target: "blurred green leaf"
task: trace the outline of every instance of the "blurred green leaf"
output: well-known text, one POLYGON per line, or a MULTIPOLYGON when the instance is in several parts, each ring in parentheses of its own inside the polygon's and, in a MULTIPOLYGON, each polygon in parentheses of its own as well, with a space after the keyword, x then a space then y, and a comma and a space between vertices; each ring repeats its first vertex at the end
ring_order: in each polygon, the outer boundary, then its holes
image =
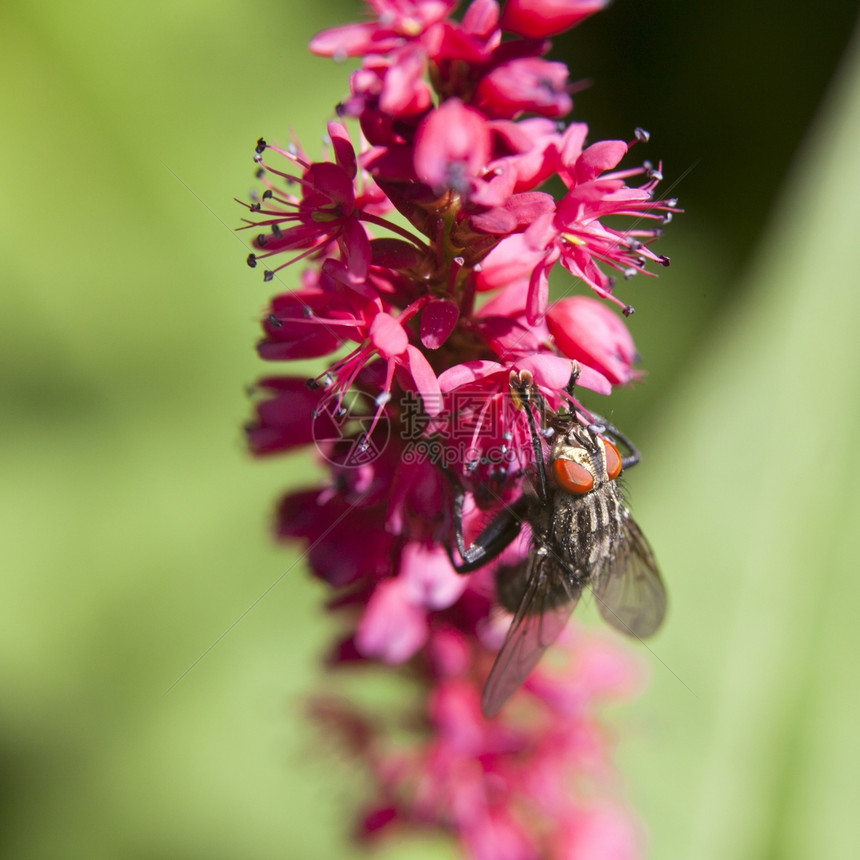
POLYGON ((860 459, 857 451, 860 299, 854 257, 860 220, 860 66, 856 46, 816 127, 799 156, 738 302, 713 318, 702 359, 671 395, 641 444, 648 456, 634 502, 662 561, 673 601, 666 631, 654 644, 654 687, 637 714, 643 725, 624 750, 635 779, 634 797, 651 825, 655 858, 757 858, 854 857, 860 837, 860 824, 854 811, 860 744, 857 726, 860 689, 856 669, 860 632, 852 617, 860 599, 856 532, 860 459), (696 699, 671 673, 675 672, 695 691, 696 699))

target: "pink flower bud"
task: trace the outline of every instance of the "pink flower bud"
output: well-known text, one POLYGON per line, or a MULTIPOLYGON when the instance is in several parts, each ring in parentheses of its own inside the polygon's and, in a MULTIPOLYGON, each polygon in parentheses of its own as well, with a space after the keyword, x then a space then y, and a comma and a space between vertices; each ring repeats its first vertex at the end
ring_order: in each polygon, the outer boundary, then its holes
POLYGON ((581 21, 605 7, 608 0, 508 0, 501 21, 502 29, 532 38, 542 38, 558 34, 577 25, 581 21))
POLYGON ((416 174, 438 194, 449 188, 462 193, 470 189, 472 182, 487 164, 491 153, 491 138, 486 119, 476 110, 465 106, 457 99, 450 99, 426 117, 418 129, 415 142, 414 163, 416 174))
POLYGON ((614 384, 627 383, 637 376, 632 366, 638 358, 632 337, 621 319, 599 300, 584 296, 575 296, 558 301, 549 308, 546 315, 548 328, 561 352, 569 358, 579 361, 602 374, 614 384))

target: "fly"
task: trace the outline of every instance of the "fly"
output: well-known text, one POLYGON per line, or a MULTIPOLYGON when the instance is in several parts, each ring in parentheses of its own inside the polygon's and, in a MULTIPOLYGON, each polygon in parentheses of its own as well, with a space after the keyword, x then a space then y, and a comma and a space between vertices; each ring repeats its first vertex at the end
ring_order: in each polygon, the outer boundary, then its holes
POLYGON ((509 631, 491 670, 484 689, 482 704, 485 716, 492 717, 525 680, 548 647, 558 638, 586 587, 591 587, 601 616, 617 630, 638 639, 653 635, 662 623, 666 608, 666 595, 653 553, 625 504, 616 478, 640 459, 637 450, 619 431, 607 424, 584 424, 574 412, 549 415, 546 430, 552 442, 547 460, 532 409, 543 404, 529 372, 512 373, 510 387, 516 403, 526 411, 532 438, 536 475, 536 492, 526 492, 492 521, 468 548, 464 544, 462 522, 464 492, 458 488, 454 502, 455 537, 462 563, 454 564, 459 573, 469 573, 497 557, 518 535, 524 522, 532 529, 532 545, 528 557, 515 566, 501 566, 496 575, 497 597, 502 606, 514 615, 509 631), (615 443, 620 442, 629 453, 623 457, 615 443))

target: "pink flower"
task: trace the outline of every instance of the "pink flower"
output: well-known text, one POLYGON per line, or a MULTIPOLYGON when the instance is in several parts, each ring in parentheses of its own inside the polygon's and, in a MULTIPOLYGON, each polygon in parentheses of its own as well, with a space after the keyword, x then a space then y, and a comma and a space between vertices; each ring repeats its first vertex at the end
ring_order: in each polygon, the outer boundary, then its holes
POLYGON ((647 246, 661 234, 659 229, 620 229, 606 225, 602 219, 617 216, 635 217, 639 221, 668 220, 661 213, 678 212, 675 200, 653 201, 653 191, 662 175, 651 168, 639 168, 607 174, 627 152, 627 145, 619 141, 602 141, 580 152, 583 135, 582 127, 570 127, 573 132, 561 144, 559 175, 569 189, 552 213, 541 214, 523 233, 507 237, 492 250, 485 263, 481 277, 486 285, 501 281, 506 271, 513 279, 531 270, 527 307, 529 321, 533 323, 541 319, 546 310, 549 272, 558 261, 574 275, 590 286, 598 296, 613 301, 629 315, 633 309, 611 294, 614 282, 599 264, 621 271, 627 279, 638 273, 648 273, 645 267, 649 260, 664 266, 669 264, 668 257, 655 255, 647 246), (648 172, 649 179, 644 185, 631 188, 624 183, 628 177, 648 172))
POLYGON ((362 56, 368 54, 386 54, 396 50, 406 43, 413 41, 432 44, 442 35, 435 31, 445 20, 456 4, 455 0, 367 0, 377 16, 377 20, 361 24, 349 24, 324 31, 311 40, 310 50, 318 55, 335 57, 362 56))
POLYGON ((552 118, 566 115, 572 108, 572 101, 567 91, 568 69, 563 63, 551 62, 535 57, 525 57, 512 60, 493 69, 481 82, 477 91, 477 104, 491 116, 516 117, 527 110, 552 118))
POLYGON ((367 806, 357 818, 356 837, 374 840, 397 828, 435 828, 456 837, 467 855, 478 860, 520 860, 642 856, 640 826, 616 796, 607 735, 596 715, 602 703, 631 697, 642 686, 642 667, 612 644, 573 630, 562 635, 554 663, 538 664, 497 717, 486 719, 480 691, 511 622, 497 604, 517 603, 504 574, 520 570, 532 549, 531 525, 505 518, 506 509, 522 514, 535 491, 539 436, 557 429, 545 412, 588 415, 571 388, 605 394, 637 379, 635 346, 623 320, 606 302, 631 310, 613 291, 615 272, 628 276, 669 260, 650 249, 677 203, 654 198, 661 171, 649 164, 620 169, 630 145, 614 140, 587 143, 587 125, 555 123, 572 109, 567 66, 546 58, 551 37, 603 7, 603 0, 508 0, 474 0, 454 19, 455 0, 368 0, 368 19, 320 33, 310 45, 317 55, 360 58, 338 115, 357 119, 361 134, 351 138, 343 121, 329 122, 326 154, 314 160, 296 143, 282 147, 258 141, 255 156, 264 193, 251 199, 243 228, 256 231, 248 263, 281 285, 263 315, 259 355, 266 361, 314 360, 316 377, 270 373, 255 388, 255 416, 246 429, 250 451, 262 457, 307 447, 323 469, 318 483, 283 495, 273 522, 278 539, 302 542, 310 571, 331 589, 327 607, 342 627, 325 660, 332 673, 370 664, 409 679, 408 694, 382 712, 364 713, 344 702, 318 702, 315 718, 367 766, 367 806), (509 544, 491 547, 495 560, 465 575, 455 535, 470 543, 490 524, 509 544), (549 273, 558 263, 595 294, 549 300, 549 273), (534 412, 526 412, 514 380, 533 380, 534 412))

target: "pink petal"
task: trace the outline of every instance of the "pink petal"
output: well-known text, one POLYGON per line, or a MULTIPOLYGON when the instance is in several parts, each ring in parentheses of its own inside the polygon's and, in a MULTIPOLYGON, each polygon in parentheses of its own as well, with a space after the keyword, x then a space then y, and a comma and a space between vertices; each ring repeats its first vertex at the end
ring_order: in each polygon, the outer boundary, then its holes
POLYGON ((586 365, 580 364, 580 374, 577 380, 577 385, 593 391, 599 394, 608 395, 612 393, 612 386, 607 378, 597 371, 586 365))
POLYGON ((371 342, 383 358, 389 359, 404 354, 408 345, 408 336, 399 322, 389 314, 382 312, 375 316, 371 325, 369 334, 371 342))
POLYGON ((434 416, 438 414, 442 407, 440 385, 435 373, 426 358, 420 350, 410 344, 406 350, 408 357, 409 370, 418 391, 422 398, 424 408, 428 415, 434 416))
POLYGON ((530 325, 534 325, 543 321, 548 299, 549 287, 548 275, 549 267, 544 264, 535 268, 529 283, 526 306, 526 318, 530 325))
POLYGON ((373 38, 379 29, 379 25, 373 22, 343 25, 323 31, 311 39, 309 46, 311 52, 320 56, 337 57, 360 56, 374 48, 379 49, 379 45, 374 46, 373 38))
POLYGON ((455 303, 446 299, 439 299, 430 302, 421 312, 420 337, 424 346, 429 349, 438 349, 447 339, 453 330, 459 317, 459 309, 455 303))
POLYGON ((469 34, 473 34, 486 39, 498 25, 499 17, 499 6, 496 0, 474 0, 463 15, 462 26, 464 31, 469 34))
POLYGON ((371 259, 371 251, 370 242, 365 229, 361 222, 355 219, 348 219, 345 224, 342 236, 339 243, 343 250, 352 280, 359 283, 365 280, 367 276, 371 259))
POLYGON ((528 241, 526 234, 512 234, 498 243, 482 262, 478 282, 479 289, 486 290, 505 286, 531 274, 544 255, 543 250, 537 250, 528 241))
POLYGON ((447 553, 440 549, 427 549, 419 544, 409 543, 404 549, 401 559, 400 576, 404 580, 406 598, 416 605, 435 610, 445 609, 454 604, 462 594, 468 583, 468 577, 457 573, 453 568, 447 553))
POLYGON ((356 158, 355 151, 348 133, 343 123, 331 120, 328 124, 328 134, 331 139, 337 165, 343 169, 352 180, 356 175, 356 158))
POLYGON ((393 116, 421 114, 432 105, 431 93, 424 79, 426 60, 425 52, 419 48, 407 48, 398 52, 396 60, 386 73, 379 104, 382 111, 393 116))
POLYGON ((300 445, 310 444, 314 440, 315 427, 311 417, 321 398, 322 392, 311 390, 305 378, 271 377, 259 381, 256 387, 265 390, 269 397, 257 404, 258 420, 246 429, 250 449, 256 456, 284 451, 300 445))
POLYGON ((361 654, 395 664, 404 662, 412 657, 425 643, 428 631, 425 611, 415 606, 408 598, 406 583, 398 578, 382 581, 377 585, 366 606, 356 633, 356 646, 361 654))
POLYGON ((504 366, 496 362, 480 360, 462 363, 446 370, 438 377, 439 386, 442 392, 453 390, 467 384, 505 370, 504 366))
POLYGON ((577 160, 575 167, 575 175, 577 184, 585 183, 594 179, 604 172, 613 169, 621 160, 627 152, 628 147, 625 142, 614 140, 596 142, 588 147, 577 160))
POLYGON ((557 391, 565 388, 569 382, 573 368, 572 363, 569 359, 551 354, 545 353, 524 358, 517 361, 517 367, 522 370, 530 370, 536 381, 542 388, 557 391))

